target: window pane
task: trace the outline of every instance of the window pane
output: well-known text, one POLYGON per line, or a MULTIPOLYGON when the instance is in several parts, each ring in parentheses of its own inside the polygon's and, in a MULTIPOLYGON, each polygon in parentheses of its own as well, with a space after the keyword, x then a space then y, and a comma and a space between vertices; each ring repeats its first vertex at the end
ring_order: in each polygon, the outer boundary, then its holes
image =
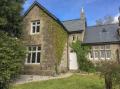
POLYGON ((41 50, 41 47, 38 47, 38 50, 41 50))
POLYGON ((106 58, 111 58, 111 52, 112 51, 108 50, 106 52, 106 58))
POLYGON ((40 21, 38 21, 37 24, 40 24, 40 21))
POLYGON ((37 26, 37 31, 35 32, 39 32, 40 30, 40 26, 37 26))
POLYGON ((37 54, 37 63, 40 63, 40 57, 41 55, 39 51, 37 54))
POLYGON ((31 47, 28 47, 28 51, 31 51, 31 47))
POLYGON ((37 23, 34 22, 31 24, 35 25, 37 23))
POLYGON ((35 33, 35 26, 33 26, 32 29, 32 33, 35 33))
POLYGON ((34 51, 32 54, 32 63, 35 63, 36 55, 36 53, 34 51))
POLYGON ((101 58, 105 58, 105 51, 103 50, 100 51, 101 57, 101 58))
POLYGON ((36 51, 36 46, 31 47, 33 48, 32 51, 36 51))
POLYGON ((30 63, 31 55, 31 53, 28 53, 27 63, 30 63))
POLYGON ((95 57, 95 58, 99 58, 99 52, 98 51, 94 51, 95 57))

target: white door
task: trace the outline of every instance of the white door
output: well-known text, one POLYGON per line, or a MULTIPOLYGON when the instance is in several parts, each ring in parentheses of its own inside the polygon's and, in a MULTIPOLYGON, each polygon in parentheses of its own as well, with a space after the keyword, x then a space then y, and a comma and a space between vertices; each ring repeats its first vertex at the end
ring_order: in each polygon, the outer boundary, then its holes
POLYGON ((69 52, 69 69, 72 70, 77 70, 78 69, 77 56, 75 52, 71 52, 70 54, 69 52))

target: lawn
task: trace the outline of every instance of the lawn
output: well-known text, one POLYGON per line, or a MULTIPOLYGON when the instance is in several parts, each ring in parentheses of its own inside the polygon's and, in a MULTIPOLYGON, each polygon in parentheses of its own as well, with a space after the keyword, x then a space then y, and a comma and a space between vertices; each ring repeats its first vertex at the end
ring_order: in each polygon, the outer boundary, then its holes
POLYGON ((104 89, 104 83, 102 79, 95 75, 81 75, 75 74, 70 77, 62 79, 51 80, 38 82, 27 83, 27 84, 16 85, 11 89, 104 89))

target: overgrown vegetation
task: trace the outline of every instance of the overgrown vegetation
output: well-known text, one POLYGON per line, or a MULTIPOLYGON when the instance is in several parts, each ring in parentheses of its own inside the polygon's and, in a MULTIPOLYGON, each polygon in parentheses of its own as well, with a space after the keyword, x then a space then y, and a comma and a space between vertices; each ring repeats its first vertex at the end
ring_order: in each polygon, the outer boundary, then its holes
POLYGON ((7 32, 9 32, 7 33, 11 36, 15 36, 19 37, 20 36, 22 29, 21 31, 22 23, 22 16, 21 15, 22 7, 23 3, 27 0, 0 0, 0 30, 7 32))
POLYGON ((55 69, 56 73, 59 73, 58 67, 59 68, 58 66, 60 65, 62 58, 62 57, 64 50, 65 47, 67 42, 67 37, 68 35, 66 31, 65 33, 65 30, 56 22, 52 20, 51 19, 50 24, 52 26, 49 30, 48 28, 48 34, 51 34, 50 37, 52 39, 52 43, 50 44, 52 44, 54 48, 53 47, 53 51, 55 54, 55 60, 56 58, 55 63, 55 69))
POLYGON ((97 65, 97 69, 100 73, 102 77, 103 77, 105 81, 105 85, 106 89, 120 89, 120 64, 115 60, 103 60, 105 61, 100 61, 97 65))
POLYGON ((83 45, 79 42, 81 41, 76 41, 74 44, 73 42, 71 46, 74 52, 76 52, 77 56, 78 64, 80 70, 82 71, 91 72, 95 70, 94 65, 87 57, 88 54, 90 50, 90 47, 86 45, 83 45))
POLYGON ((51 34, 53 40, 53 44, 55 52, 55 53, 57 60, 58 65, 61 61, 64 49, 65 45, 67 42, 67 36, 68 36, 66 31, 65 33, 65 31, 60 25, 55 22, 52 22, 53 29, 54 30, 50 32, 52 32, 52 36, 51 34))
POLYGON ((25 57, 25 48, 20 40, 13 37, 6 36, 9 34, 1 32, 0 33, 0 89, 8 89, 10 81, 18 75, 16 74, 19 74, 23 66, 24 61, 25 57))
POLYGON ((21 68, 22 70, 24 60, 25 58, 25 47, 23 45, 22 41, 16 38, 19 37, 20 37, 20 36, 22 29, 21 30, 22 24, 22 18, 21 14, 22 8, 22 4, 26 1, 24 0, 0 0, 0 89, 7 89, 9 88, 9 84, 11 80, 17 76, 18 73, 19 75, 21 68))
POLYGON ((49 17, 48 16, 46 13, 42 12, 40 13, 46 23, 45 22, 46 26, 46 33, 44 35, 48 34, 47 35, 49 36, 49 41, 47 40, 48 43, 50 40, 50 45, 51 43, 53 47, 54 47, 52 52, 55 54, 55 60, 56 58, 55 62, 56 60, 56 65, 57 67, 60 63, 62 58, 63 52, 65 45, 67 42, 68 34, 60 24, 59 24, 51 18, 49 17))

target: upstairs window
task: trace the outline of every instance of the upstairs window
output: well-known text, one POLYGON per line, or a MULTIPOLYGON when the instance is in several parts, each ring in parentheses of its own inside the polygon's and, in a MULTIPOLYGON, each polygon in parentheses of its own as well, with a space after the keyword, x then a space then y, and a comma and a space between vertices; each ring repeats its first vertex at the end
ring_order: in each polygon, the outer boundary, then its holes
POLYGON ((38 34, 40 31, 40 21, 35 21, 31 22, 31 34, 38 34))
POLYGON ((41 51, 41 47, 39 46, 31 46, 27 47, 28 50, 26 62, 28 64, 35 64, 40 63, 41 51))

